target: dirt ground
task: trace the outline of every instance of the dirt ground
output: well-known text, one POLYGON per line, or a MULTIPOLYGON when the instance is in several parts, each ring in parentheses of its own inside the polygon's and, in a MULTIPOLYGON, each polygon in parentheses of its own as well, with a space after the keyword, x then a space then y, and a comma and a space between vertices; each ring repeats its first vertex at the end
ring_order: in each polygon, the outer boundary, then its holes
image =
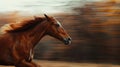
MULTIPOLYGON (((88 63, 79 63, 67 62, 53 61, 42 61, 36 60, 34 61, 43 67, 120 67, 120 65, 116 65, 108 64, 102 64, 88 63)), ((15 67, 13 66, 3 66, 1 65, 0 67, 15 67)))

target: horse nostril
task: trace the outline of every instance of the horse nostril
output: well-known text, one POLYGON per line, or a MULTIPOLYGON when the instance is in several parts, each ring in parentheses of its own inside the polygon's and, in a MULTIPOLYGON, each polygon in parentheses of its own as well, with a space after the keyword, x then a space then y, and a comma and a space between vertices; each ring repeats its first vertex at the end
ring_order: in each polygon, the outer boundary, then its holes
POLYGON ((68 38, 68 40, 73 40, 70 38, 68 38))

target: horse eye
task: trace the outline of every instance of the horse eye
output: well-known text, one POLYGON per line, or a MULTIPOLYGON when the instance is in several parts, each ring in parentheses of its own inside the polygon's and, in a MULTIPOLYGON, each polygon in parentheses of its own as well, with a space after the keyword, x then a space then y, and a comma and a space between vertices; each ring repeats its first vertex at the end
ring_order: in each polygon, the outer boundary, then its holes
POLYGON ((56 27, 60 27, 60 25, 58 24, 56 24, 56 27))

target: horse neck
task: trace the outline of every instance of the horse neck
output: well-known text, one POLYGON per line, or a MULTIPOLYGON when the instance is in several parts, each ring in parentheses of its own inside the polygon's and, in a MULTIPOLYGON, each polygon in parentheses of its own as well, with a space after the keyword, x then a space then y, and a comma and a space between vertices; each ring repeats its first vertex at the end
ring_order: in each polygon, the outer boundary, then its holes
POLYGON ((34 47, 46 34, 47 28, 47 23, 43 22, 44 23, 39 24, 33 29, 27 33, 28 35, 26 36, 28 36, 27 40, 30 41, 31 41, 31 45, 34 47))

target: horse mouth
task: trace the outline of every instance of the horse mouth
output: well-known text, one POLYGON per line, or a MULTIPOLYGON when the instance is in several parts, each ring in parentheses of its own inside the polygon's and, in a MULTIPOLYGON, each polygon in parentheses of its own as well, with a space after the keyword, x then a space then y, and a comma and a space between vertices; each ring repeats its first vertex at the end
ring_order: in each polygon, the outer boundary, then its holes
POLYGON ((67 45, 71 44, 71 38, 65 38, 63 41, 65 45, 67 45))

